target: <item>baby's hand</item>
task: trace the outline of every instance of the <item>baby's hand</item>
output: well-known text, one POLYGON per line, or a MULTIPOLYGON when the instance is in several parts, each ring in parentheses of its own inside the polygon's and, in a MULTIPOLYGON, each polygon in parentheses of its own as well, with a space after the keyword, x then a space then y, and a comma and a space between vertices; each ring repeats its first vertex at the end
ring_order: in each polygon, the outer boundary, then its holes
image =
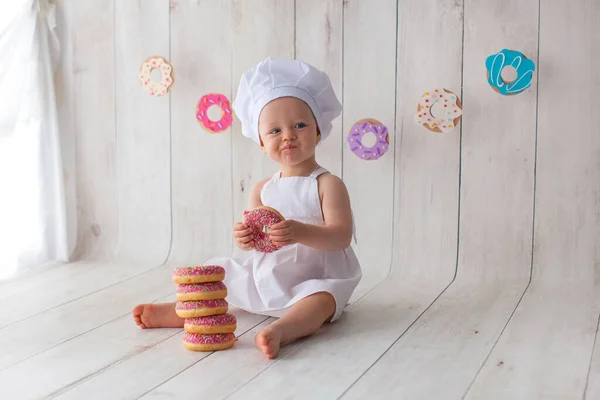
POLYGON ((284 246, 297 243, 304 237, 306 224, 293 220, 285 220, 271 226, 269 233, 269 239, 273 241, 273 243, 279 246, 284 246))
POLYGON ((250 250, 254 248, 254 243, 253 241, 254 237, 252 234, 252 229, 248 227, 248 225, 242 222, 237 222, 233 228, 233 232, 234 238, 238 247, 243 250, 250 250))

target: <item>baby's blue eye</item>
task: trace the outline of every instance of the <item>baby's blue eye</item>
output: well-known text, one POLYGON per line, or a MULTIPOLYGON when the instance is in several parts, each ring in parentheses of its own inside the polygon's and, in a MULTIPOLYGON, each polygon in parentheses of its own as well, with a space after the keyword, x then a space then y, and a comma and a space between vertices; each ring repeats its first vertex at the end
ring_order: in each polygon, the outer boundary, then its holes
POLYGON ((297 123, 295 126, 296 129, 300 129, 306 127, 306 124, 302 123, 297 123))
POLYGON ((277 134, 281 132, 281 130, 277 128, 276 128, 272 130, 268 133, 273 134, 277 134))

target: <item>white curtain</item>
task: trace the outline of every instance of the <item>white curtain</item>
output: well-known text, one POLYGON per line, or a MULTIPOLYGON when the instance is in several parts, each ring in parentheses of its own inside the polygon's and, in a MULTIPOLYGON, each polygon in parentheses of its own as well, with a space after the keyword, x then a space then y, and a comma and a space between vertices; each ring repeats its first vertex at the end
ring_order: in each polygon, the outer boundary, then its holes
POLYGON ((53 79, 53 70, 57 63, 59 52, 58 40, 54 32, 54 6, 46 0, 0 0, 0 279, 11 276, 18 270, 42 265, 50 261, 64 261, 68 259, 64 192, 57 115, 53 79))

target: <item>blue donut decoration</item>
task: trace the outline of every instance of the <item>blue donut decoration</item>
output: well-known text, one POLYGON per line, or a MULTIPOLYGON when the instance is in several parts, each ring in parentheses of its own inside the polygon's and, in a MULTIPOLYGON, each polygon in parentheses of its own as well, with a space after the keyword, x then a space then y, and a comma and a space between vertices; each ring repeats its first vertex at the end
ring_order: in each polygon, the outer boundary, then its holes
POLYGON ((533 74, 535 69, 535 63, 531 60, 525 57, 521 52, 505 49, 486 58, 486 65, 488 76, 488 82, 493 89, 504 95, 514 95, 520 93, 531 86, 533 74), (501 74, 503 69, 508 66, 512 66, 517 72, 517 77, 514 82, 505 82, 502 78, 501 74))

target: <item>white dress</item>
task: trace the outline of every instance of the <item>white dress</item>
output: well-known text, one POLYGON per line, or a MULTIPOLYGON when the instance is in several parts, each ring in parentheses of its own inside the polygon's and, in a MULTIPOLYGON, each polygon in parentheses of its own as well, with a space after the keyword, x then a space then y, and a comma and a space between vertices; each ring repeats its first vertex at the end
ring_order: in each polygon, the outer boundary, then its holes
MULTIPOLYGON (((340 317, 351 296, 362 276, 360 265, 351 247, 338 251, 322 251, 299 244, 292 244, 272 253, 264 253, 254 250, 246 260, 227 257, 212 258, 205 263, 209 265, 220 265, 225 268, 226 274, 224 282, 228 288, 227 301, 232 305, 253 313, 277 317, 283 316, 288 308, 300 300, 316 292, 330 292, 336 300, 336 308, 332 322, 340 317)), ((285 218, 313 225, 324 225, 317 182, 317 177, 327 171, 319 166, 309 177, 280 177, 279 171, 263 187, 261 194, 261 204, 277 209, 285 218)))

